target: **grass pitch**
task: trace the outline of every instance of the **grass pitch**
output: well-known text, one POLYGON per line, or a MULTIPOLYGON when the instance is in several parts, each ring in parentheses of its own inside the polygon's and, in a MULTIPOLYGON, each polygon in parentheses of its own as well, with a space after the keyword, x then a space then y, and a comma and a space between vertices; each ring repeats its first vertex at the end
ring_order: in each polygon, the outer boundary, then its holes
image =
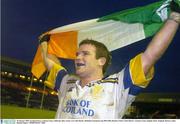
POLYGON ((40 109, 27 108, 14 106, 5 105, 1 105, 1 119, 54 119, 55 117, 56 112, 55 111, 51 111, 40 109))

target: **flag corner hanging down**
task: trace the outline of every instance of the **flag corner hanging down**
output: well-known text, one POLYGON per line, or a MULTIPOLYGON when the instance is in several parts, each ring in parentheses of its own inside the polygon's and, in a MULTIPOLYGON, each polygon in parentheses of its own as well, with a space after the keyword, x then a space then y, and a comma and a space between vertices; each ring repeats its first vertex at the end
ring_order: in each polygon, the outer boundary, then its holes
MULTIPOLYGON (((99 18, 93 19, 88 20, 59 27, 48 32, 51 36, 50 35, 50 40, 48 43, 48 53, 56 56, 61 58, 70 59, 75 59, 78 45, 82 40, 87 39, 92 39, 104 43, 108 48, 111 51, 118 49, 136 42, 151 36, 155 34, 159 30, 163 23, 168 17, 170 11, 169 6, 171 0, 162 1, 153 3, 149 5, 144 6, 130 9, 118 12, 105 16, 99 18)), ((40 78, 42 74, 46 71, 46 69, 43 63, 40 52, 40 48, 39 47, 34 58, 31 71, 35 77, 40 78)))

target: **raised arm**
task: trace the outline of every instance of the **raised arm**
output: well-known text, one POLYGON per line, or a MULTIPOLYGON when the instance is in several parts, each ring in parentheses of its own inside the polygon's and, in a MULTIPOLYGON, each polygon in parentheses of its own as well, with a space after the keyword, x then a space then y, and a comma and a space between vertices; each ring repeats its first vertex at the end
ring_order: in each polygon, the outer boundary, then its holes
POLYGON ((164 25, 160 30, 154 37, 142 55, 142 64, 145 75, 147 75, 147 74, 152 66, 157 62, 164 53, 172 41, 173 38, 179 26, 180 20, 180 13, 174 12, 173 11, 170 15, 170 16, 166 21, 164 25))
POLYGON ((47 35, 40 36, 39 40, 41 48, 42 57, 45 65, 48 71, 50 71, 53 66, 55 63, 60 65, 61 64, 57 57, 55 55, 49 54, 47 53, 48 47, 48 42, 50 39, 50 35, 46 34, 47 35))

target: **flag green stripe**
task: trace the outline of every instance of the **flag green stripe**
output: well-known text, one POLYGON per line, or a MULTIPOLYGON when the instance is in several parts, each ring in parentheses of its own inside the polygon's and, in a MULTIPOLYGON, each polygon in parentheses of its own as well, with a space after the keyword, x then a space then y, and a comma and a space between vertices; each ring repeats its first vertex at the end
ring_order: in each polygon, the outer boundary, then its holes
POLYGON ((155 34, 160 28, 163 24, 164 23, 154 23, 150 24, 145 24, 144 27, 145 36, 146 38, 151 36, 155 34))
POLYGON ((105 16, 101 17, 98 21, 105 21, 110 20, 121 21, 129 23, 142 23, 144 26, 145 37, 147 37, 151 36, 158 31, 160 27, 161 27, 163 22, 162 21, 160 17, 156 14, 156 10, 161 6, 164 1, 165 0, 158 2, 150 4, 151 5, 142 6, 144 7, 139 7, 122 11, 118 12, 105 16))

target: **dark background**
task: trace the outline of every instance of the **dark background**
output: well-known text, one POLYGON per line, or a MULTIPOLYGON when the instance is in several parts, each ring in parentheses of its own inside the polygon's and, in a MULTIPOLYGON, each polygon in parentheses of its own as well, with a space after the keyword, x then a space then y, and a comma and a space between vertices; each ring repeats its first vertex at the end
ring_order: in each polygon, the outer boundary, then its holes
MULTIPOLYGON (((17 59, 31 64, 32 62, 38 46, 38 36, 42 33, 54 28, 73 23, 99 17, 115 12, 131 8, 146 5, 157 1, 159 0, 150 0, 146 1, 138 0, 1 0, 1 56, 3 56, 17 59)), ((155 76, 153 80, 148 88, 143 91, 146 92, 158 92, 175 93, 180 92, 180 41, 180 31, 179 29, 172 43, 167 51, 161 59, 155 66, 155 76)), ((142 41, 112 52, 113 60, 112 65, 109 69, 108 73, 118 72, 127 63, 129 59, 145 49, 151 38, 142 41)), ((72 61, 63 61, 63 62, 70 72, 74 71, 72 61)))

